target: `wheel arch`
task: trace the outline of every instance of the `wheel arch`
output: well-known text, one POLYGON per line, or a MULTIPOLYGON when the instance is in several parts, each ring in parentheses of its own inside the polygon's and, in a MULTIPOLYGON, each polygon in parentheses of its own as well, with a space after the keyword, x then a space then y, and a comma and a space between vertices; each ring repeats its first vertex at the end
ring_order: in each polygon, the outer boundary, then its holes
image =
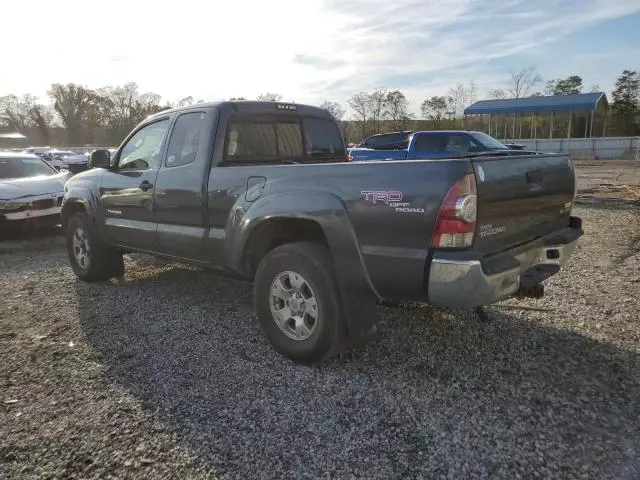
POLYGON ((86 202, 80 199, 73 198, 67 201, 66 201, 62 208, 61 213, 61 223, 64 230, 69 220, 74 214, 82 212, 87 214, 86 202))
POLYGON ((287 192, 263 197, 250 206, 242 216, 233 213, 227 226, 226 248, 227 258, 231 268, 242 273, 248 278, 253 278, 254 269, 269 251, 284 243, 311 241, 323 243, 328 247, 332 260, 347 323, 347 330, 352 343, 364 341, 374 332, 377 317, 376 304, 380 299, 369 277, 346 207, 340 198, 329 193, 317 192, 287 192))

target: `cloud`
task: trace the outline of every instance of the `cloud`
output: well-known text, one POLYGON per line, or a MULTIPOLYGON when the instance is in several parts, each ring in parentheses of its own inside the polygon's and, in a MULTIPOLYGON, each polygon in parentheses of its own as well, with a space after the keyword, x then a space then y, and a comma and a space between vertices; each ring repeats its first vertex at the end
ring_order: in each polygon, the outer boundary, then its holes
POLYGON ((344 66, 344 63, 340 61, 327 58, 318 57, 310 55, 298 54, 294 56, 293 62, 298 64, 303 65, 314 67, 319 70, 327 70, 336 68, 344 66))
MULTIPOLYGON (((349 65, 332 78, 313 82, 308 85, 313 95, 328 94, 345 98, 356 92, 369 90, 381 85, 416 93, 417 98, 410 98, 414 106, 430 94, 443 93, 456 82, 473 80, 485 91, 497 78, 497 74, 486 65, 492 61, 545 49, 546 45, 595 24, 640 11, 640 4, 634 0, 613 2, 594 0, 559 2, 544 0, 533 2, 515 0, 510 2, 491 0, 423 1, 402 0, 391 3, 384 1, 367 2, 367 6, 356 0, 332 0, 326 6, 345 18, 345 25, 334 37, 333 41, 322 45, 320 51, 313 52, 314 56, 349 65)), ((527 65, 514 65, 514 71, 527 65)), ((502 78, 509 74, 502 71, 502 78)))
POLYGON ((495 63, 507 58, 514 70, 524 67, 523 57, 549 51, 549 44, 593 25, 640 11, 638 0, 569 0, 565 1, 485 0, 292 0, 213 2, 205 0, 182 0, 179 5, 118 0, 89 2, 77 0, 33 0, 26 2, 12 2, 3 7, 3 18, 28 19, 30 31, 44 34, 25 34, 23 21, 3 23, 3 36, 17 40, 14 48, 3 50, 4 75, 0 76, 0 94, 32 92, 42 96, 52 82, 77 82, 93 88, 136 80, 142 91, 154 91, 171 100, 189 95, 209 100, 241 96, 251 98, 264 91, 281 92, 287 100, 314 103, 334 99, 344 104, 352 94, 381 86, 405 91, 416 111, 421 100, 429 95, 446 93, 447 88, 459 81, 475 80, 481 90, 491 88, 508 74, 508 68, 495 63))

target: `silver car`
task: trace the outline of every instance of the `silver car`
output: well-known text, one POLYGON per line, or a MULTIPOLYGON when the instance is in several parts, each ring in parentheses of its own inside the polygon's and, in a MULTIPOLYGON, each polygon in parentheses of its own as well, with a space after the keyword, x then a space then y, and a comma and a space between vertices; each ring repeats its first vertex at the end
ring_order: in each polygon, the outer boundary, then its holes
POLYGON ((70 172, 64 169, 58 171, 45 161, 37 156, 32 154, 5 152, 0 152, 0 224, 17 224, 28 221, 38 224, 55 224, 59 223, 62 198, 64 194, 64 185, 70 177, 70 172))

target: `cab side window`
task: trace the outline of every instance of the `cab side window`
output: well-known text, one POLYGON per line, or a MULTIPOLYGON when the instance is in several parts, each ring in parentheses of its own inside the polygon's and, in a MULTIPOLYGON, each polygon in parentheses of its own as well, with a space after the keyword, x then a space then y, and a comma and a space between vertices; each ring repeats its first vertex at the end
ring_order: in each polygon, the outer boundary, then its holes
POLYGON ((169 119, 164 119, 145 126, 136 132, 123 147, 120 153, 118 163, 118 169, 125 170, 140 170, 155 169, 159 165, 163 142, 168 130, 170 122, 169 119))
POLYGON ((449 153, 465 154, 470 152, 473 146, 468 137, 460 135, 450 135, 447 139, 446 151, 449 153))
POLYGON ((442 135, 432 134, 425 135, 419 135, 416 139, 414 145, 414 150, 420 152, 444 152, 446 147, 447 141, 447 137, 442 135))
POLYGON ((194 162, 198 154, 202 137, 202 130, 205 122, 206 114, 203 112, 189 112, 181 115, 177 118, 168 143, 166 162, 166 167, 174 167, 188 164, 194 162))

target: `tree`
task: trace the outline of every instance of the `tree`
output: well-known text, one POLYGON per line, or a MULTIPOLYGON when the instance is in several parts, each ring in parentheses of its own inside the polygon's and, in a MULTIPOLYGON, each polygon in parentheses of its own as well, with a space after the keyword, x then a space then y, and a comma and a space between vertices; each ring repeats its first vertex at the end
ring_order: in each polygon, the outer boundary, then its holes
POLYGON ((464 102, 465 104, 465 108, 470 105, 476 102, 477 100, 477 85, 476 85, 474 80, 471 80, 467 88, 464 93, 465 93, 465 98, 464 102))
POLYGON ((89 112, 98 115, 94 123, 102 125, 107 129, 110 142, 119 142, 140 122, 150 115, 171 107, 170 103, 162 107, 161 102, 161 96, 154 93, 140 93, 137 85, 134 81, 121 86, 108 86, 98 90, 90 105, 89 112))
POLYGON ((195 102, 194 98, 192 96, 188 96, 181 99, 176 103, 176 107, 181 107, 193 105, 195 102))
POLYGON ((346 112, 344 108, 342 108, 340 104, 334 101, 324 101, 320 106, 320 107, 329 111, 336 120, 340 121, 343 117, 346 112))
POLYGON ((256 100, 261 101, 270 101, 277 102, 282 101, 283 96, 281 94, 269 92, 264 93, 260 94, 256 97, 256 100))
POLYGON ((36 97, 28 94, 21 97, 14 95, 9 95, 0 97, 0 122, 6 127, 16 130, 23 131, 33 124, 29 112, 35 104, 36 97))
POLYGON ((640 119, 640 73, 636 71, 624 70, 622 74, 617 78, 615 87, 612 93, 613 101, 612 108, 613 114, 613 118, 617 126, 624 135, 635 135, 638 130, 640 130, 638 123, 640 119))
POLYGON ((375 134, 380 133, 381 129, 381 122, 384 117, 386 108, 387 90, 382 88, 378 88, 367 95, 368 108, 371 121, 371 125, 375 134))
POLYGON ((465 102, 468 95, 467 94, 463 83, 458 83, 455 88, 450 88, 448 94, 449 102, 447 114, 452 122, 453 127, 455 128, 456 122, 457 117, 462 116, 465 106, 465 102))
POLYGON ((367 129, 369 118, 369 103, 368 94, 364 92, 361 92, 351 97, 347 102, 355 114, 355 123, 359 126, 362 133, 362 138, 366 137, 368 132, 367 129))
POLYGON ((52 100, 54 108, 67 130, 68 140, 70 144, 82 144, 84 138, 83 123, 86 118, 87 111, 95 93, 92 91, 80 85, 70 83, 66 85, 58 84, 53 84, 48 93, 52 100))
POLYGON ((44 143, 48 145, 51 143, 51 137, 49 128, 53 118, 53 113, 49 107, 41 104, 34 104, 29 110, 28 114, 31 121, 38 129, 44 143))
POLYGON ((388 92, 384 101, 384 117, 391 121, 391 128, 394 130, 406 130, 409 122, 412 117, 408 110, 409 103, 404 94, 398 90, 393 90, 395 91, 388 92))
POLYGON ((454 116, 460 115, 464 109, 465 97, 466 97, 465 88, 463 83, 459 83, 453 88, 449 88, 450 107, 453 112, 454 116))
POLYGON ((488 95, 490 98, 495 99, 504 99, 509 98, 509 96, 506 90, 502 89, 491 89, 493 90, 489 90, 488 95))
POLYGON ((509 85, 506 89, 507 98, 521 98, 529 96, 533 87, 541 82, 542 80, 541 76, 537 73, 537 68, 533 65, 532 65, 516 73, 512 72, 510 74, 509 85))
POLYGON ((443 96, 433 96, 424 100, 421 105, 421 110, 423 118, 433 120, 435 128, 440 128, 442 118, 445 116, 449 107, 450 98, 443 96))
POLYGON ((149 116, 164 110, 167 108, 160 105, 162 97, 155 93, 150 92, 139 95, 134 104, 132 120, 137 124, 149 116))
POLYGON ((545 88, 545 92, 550 95, 565 95, 581 93, 582 87, 582 77, 573 74, 565 79, 556 79, 548 81, 545 88))

